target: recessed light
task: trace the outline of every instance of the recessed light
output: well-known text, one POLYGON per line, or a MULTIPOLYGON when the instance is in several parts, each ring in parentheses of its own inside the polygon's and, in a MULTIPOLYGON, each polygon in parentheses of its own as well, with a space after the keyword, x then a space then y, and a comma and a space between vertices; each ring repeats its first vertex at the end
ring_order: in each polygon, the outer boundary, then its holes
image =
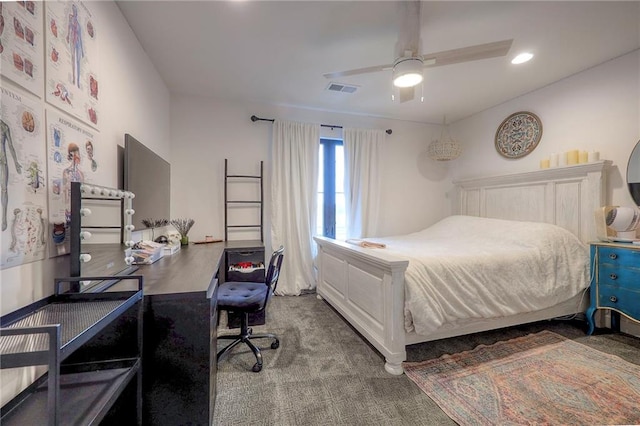
POLYGON ((526 52, 527 53, 522 53, 516 56, 511 62, 513 64, 521 64, 526 62, 532 59, 534 55, 530 53, 526 52))

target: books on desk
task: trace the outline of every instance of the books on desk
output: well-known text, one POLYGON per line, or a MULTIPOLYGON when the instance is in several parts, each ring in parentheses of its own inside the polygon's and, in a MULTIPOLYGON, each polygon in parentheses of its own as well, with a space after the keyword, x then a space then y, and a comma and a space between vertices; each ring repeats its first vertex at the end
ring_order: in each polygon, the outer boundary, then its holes
POLYGON ((386 244, 360 239, 348 239, 344 242, 351 244, 357 245, 364 248, 386 248, 386 244))
POLYGON ((151 241, 141 241, 135 244, 131 252, 133 259, 133 264, 151 264, 158 260, 164 256, 164 245, 162 244, 151 241))

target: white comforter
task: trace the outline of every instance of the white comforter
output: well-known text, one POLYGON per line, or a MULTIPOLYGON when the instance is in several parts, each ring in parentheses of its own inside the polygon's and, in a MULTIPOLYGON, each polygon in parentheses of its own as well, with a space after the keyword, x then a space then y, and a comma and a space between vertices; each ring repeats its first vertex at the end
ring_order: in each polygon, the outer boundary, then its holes
POLYGON ((475 318, 494 318, 543 309, 571 298, 588 286, 588 248, 570 232, 557 226, 541 223, 512 221, 464 216, 451 216, 422 231, 404 236, 370 239, 387 245, 383 250, 409 260, 409 265, 405 275, 405 329, 420 334, 429 334, 444 325, 466 322, 475 318))

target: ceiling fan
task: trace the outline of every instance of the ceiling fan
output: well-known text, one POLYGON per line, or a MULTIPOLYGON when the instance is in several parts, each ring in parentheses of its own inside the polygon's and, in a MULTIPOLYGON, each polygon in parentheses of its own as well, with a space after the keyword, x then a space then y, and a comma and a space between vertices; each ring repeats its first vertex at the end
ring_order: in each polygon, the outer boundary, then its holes
POLYGON ((458 48, 434 53, 419 54, 420 50, 421 2, 417 1, 398 1, 399 11, 399 32, 395 50, 396 60, 391 64, 380 65, 323 74, 328 79, 332 79, 361 74, 392 70, 394 86, 399 87, 399 102, 405 102, 414 99, 415 86, 422 82, 424 68, 441 66, 505 56, 510 49, 513 39, 504 40, 458 48))

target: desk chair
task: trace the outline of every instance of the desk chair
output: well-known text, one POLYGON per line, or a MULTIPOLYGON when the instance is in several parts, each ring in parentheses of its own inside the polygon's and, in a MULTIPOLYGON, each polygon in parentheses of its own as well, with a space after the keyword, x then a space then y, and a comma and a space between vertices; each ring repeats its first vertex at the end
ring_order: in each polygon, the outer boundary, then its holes
POLYGON ((279 340, 275 334, 253 334, 252 329, 248 327, 248 314, 260 312, 265 309, 270 298, 276 288, 283 257, 284 247, 281 246, 271 257, 264 282, 226 282, 220 285, 218 292, 218 298, 217 305, 219 310, 232 311, 241 315, 241 329, 239 335, 222 335, 216 338, 221 339, 233 339, 232 343, 220 350, 217 355, 218 361, 239 343, 245 343, 253 352, 257 361, 252 368, 252 372, 260 372, 263 364, 261 350, 250 341, 253 339, 272 338, 271 348, 276 350, 279 346, 279 340))

